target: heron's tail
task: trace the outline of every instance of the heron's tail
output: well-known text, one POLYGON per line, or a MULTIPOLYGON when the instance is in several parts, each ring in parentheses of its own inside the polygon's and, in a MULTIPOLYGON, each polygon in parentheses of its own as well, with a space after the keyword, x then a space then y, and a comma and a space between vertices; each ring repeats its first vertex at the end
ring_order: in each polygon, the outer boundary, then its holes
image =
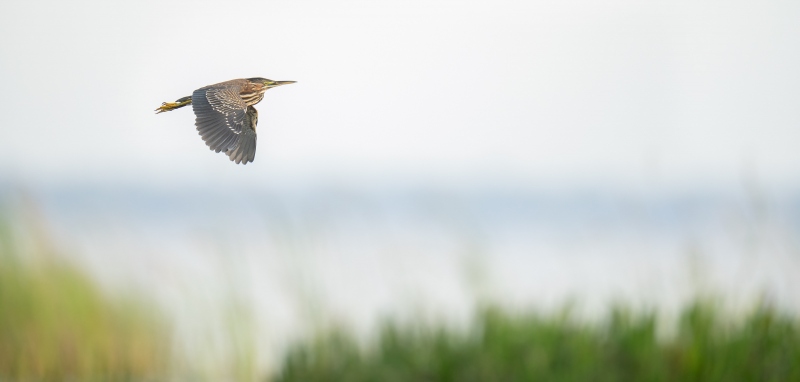
POLYGON ((174 102, 165 102, 159 107, 155 110, 156 114, 177 109, 188 105, 192 103, 191 96, 187 96, 179 99, 174 102))

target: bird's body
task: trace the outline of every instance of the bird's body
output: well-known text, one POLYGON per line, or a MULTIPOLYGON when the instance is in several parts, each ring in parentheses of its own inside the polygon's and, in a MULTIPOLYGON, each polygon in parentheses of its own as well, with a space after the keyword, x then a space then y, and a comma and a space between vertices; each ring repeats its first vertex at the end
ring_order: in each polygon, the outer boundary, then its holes
POLYGON ((237 79, 203 87, 194 91, 191 96, 183 97, 172 103, 165 102, 155 111, 159 113, 176 109, 191 104, 196 117, 195 125, 199 133, 211 150, 227 153, 232 162, 246 164, 254 160, 256 145, 256 128, 258 117, 258 112, 253 106, 261 101, 267 89, 282 85, 294 83, 294 81, 274 81, 262 78, 251 78, 247 79, 237 79))

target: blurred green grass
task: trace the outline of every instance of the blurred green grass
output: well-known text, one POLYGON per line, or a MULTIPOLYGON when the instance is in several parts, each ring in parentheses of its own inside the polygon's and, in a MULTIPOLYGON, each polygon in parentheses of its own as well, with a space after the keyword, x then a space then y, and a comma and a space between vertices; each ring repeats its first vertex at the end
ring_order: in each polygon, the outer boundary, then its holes
POLYGON ((59 255, 43 230, 31 226, 29 216, 4 216, 0 217, 0 381, 56 381, 69 380, 92 381, 129 381, 152 380, 165 376, 169 365, 169 351, 168 330, 161 317, 141 300, 129 297, 108 296, 86 275, 59 255))
POLYGON ((657 315, 645 312, 635 313, 625 309, 614 309, 599 323, 589 324, 566 313, 548 316, 532 313, 514 313, 498 308, 481 309, 473 326, 466 330, 456 330, 446 325, 432 325, 385 323, 373 343, 359 345, 357 338, 343 329, 332 330, 314 339, 296 344, 289 352, 276 379, 280 381, 800 381, 800 321, 766 305, 760 305, 749 313, 733 317, 724 314, 718 303, 703 299, 687 307, 681 314, 674 332, 668 336, 659 335, 657 315))
MULTIPOLYGON (((619 307, 592 323, 575 317, 569 309, 550 315, 533 312, 517 312, 487 304, 477 310, 472 325, 462 329, 446 324, 388 321, 368 343, 346 329, 333 329, 311 339, 297 342, 291 347, 268 380, 285 381, 800 381, 800 319, 767 304, 758 305, 748 312, 732 313, 722 308, 719 299, 701 299, 686 307, 672 326, 656 313, 619 307)), ((177 366, 171 353, 173 333, 166 319, 139 297, 110 296, 79 269, 64 260, 44 230, 24 216, 10 216, 0 211, 0 381, 152 381, 171 380, 190 371, 191 377, 178 380, 264 380, 263 370, 259 370, 254 334, 258 331, 251 313, 243 306, 231 305, 228 335, 233 343, 234 370, 223 374, 194 365, 177 366)))

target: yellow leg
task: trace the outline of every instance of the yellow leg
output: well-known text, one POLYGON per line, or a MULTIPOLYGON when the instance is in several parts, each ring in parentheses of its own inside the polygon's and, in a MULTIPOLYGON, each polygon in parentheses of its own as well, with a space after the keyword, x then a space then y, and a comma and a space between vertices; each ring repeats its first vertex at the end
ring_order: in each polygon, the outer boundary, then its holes
POLYGON ((192 103, 191 96, 187 96, 179 99, 174 102, 163 102, 161 106, 156 109, 155 108, 156 114, 164 112, 173 110, 178 108, 183 107, 192 103))

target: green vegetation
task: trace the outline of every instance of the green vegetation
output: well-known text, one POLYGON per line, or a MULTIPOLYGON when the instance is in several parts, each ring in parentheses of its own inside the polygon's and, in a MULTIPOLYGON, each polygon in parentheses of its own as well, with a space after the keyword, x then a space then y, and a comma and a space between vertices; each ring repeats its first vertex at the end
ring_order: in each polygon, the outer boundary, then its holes
POLYGON ((634 314, 621 310, 614 311, 601 324, 587 325, 564 314, 547 317, 535 314, 514 315, 499 309, 485 309, 478 316, 477 323, 466 331, 451 330, 444 326, 429 326, 386 324, 372 345, 361 347, 347 331, 336 330, 308 343, 299 344, 290 351, 276 380, 281 381, 800 381, 800 322, 763 305, 736 321, 723 316, 721 309, 710 303, 695 303, 683 312, 675 331, 662 340, 657 334, 657 320, 653 314, 634 314))
MULTIPOLYGON (((279 381, 663 381, 800 381, 800 319, 763 304, 748 313, 730 314, 709 299, 688 306, 671 326, 653 313, 615 309, 603 319, 590 324, 565 311, 558 314, 517 313, 494 307, 480 309, 471 326, 460 330, 445 324, 428 324, 387 322, 370 343, 362 343, 345 329, 332 330, 312 340, 298 343, 289 350, 273 379, 279 381)), ((23 221, 14 227, 2 225, 12 219, 0 219, 0 381, 162 381, 189 372, 194 376, 178 380, 258 380, 260 376, 253 337, 256 330, 245 307, 233 304, 230 333, 235 368, 228 374, 234 378, 214 378, 213 368, 202 368, 203 360, 188 360, 189 365, 180 366, 170 352, 172 336, 163 318, 140 300, 110 296, 56 252, 44 232, 23 221)))
POLYGON ((101 381, 151 380, 156 377, 165 375, 168 367, 168 343, 164 340, 165 328, 161 320, 156 317, 140 302, 130 299, 110 298, 102 293, 84 274, 62 260, 53 252, 45 235, 16 232, 4 225, 0 230, 0 381, 60 381, 64 380, 101 381))

